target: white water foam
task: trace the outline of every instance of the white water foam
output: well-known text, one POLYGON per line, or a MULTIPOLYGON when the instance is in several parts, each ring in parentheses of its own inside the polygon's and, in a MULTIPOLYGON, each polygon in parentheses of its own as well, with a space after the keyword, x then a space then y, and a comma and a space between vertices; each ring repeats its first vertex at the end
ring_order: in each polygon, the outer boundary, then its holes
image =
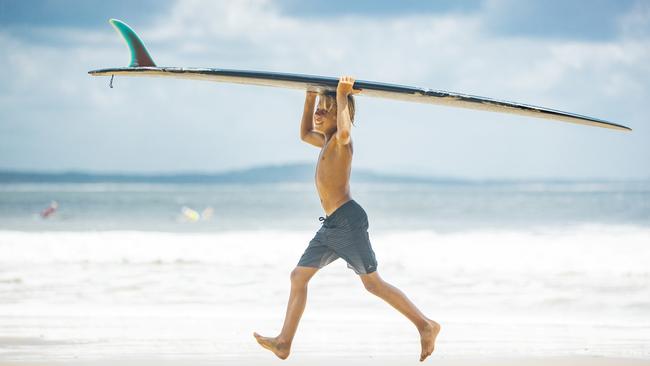
MULTIPOLYGON (((146 354, 162 347, 174 354, 189 354, 217 357, 234 352, 258 352, 257 345, 249 340, 252 329, 271 334, 280 329, 289 289, 289 274, 314 233, 290 231, 256 231, 201 233, 115 232, 33 232, 1 231, 0 242, 0 360, 30 359, 104 356, 112 353, 146 354)), ((582 226, 569 229, 539 230, 535 232, 490 230, 441 234, 429 231, 385 232, 371 237, 382 277, 402 289, 426 314, 444 324, 439 350, 444 355, 510 355, 517 353, 548 355, 585 354, 650 358, 650 229, 624 226, 582 226)), ((357 276, 339 259, 319 272, 312 280, 307 310, 300 328, 297 352, 331 351, 342 353, 399 354, 417 351, 417 335, 408 321, 383 302, 365 292, 357 276), (364 343, 359 345, 359 331, 364 333, 364 343), (391 348, 380 346, 388 338, 391 348)))

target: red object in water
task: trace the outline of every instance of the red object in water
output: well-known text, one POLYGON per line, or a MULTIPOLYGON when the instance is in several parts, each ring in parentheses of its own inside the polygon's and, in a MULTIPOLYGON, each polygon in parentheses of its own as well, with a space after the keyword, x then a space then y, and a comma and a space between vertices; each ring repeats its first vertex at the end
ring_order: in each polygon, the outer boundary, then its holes
POLYGON ((58 207, 58 205, 56 202, 52 202, 52 203, 49 207, 40 212, 41 217, 46 218, 50 216, 55 213, 58 207))

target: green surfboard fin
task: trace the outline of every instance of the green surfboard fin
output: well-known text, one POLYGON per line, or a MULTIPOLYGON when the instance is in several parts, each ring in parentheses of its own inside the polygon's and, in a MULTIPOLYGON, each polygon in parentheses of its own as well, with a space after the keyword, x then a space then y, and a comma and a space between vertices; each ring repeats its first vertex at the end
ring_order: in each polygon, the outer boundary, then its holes
POLYGON ((133 30, 125 23, 116 19, 110 19, 109 22, 124 39, 128 46, 131 54, 131 59, 129 67, 154 67, 156 66, 153 60, 149 54, 144 44, 133 30))

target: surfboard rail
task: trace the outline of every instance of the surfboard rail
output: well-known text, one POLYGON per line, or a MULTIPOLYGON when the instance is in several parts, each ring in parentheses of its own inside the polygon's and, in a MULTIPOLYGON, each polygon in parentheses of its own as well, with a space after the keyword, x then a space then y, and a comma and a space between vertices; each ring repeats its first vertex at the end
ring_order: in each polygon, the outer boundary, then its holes
MULTIPOLYGON (((310 75, 259 71, 207 68, 157 67, 143 43, 134 31, 125 23, 112 18, 110 22, 125 40, 131 52, 131 61, 129 67, 108 68, 89 71, 91 76, 113 76, 118 75, 146 77, 163 77, 211 81, 308 90, 319 92, 335 91, 338 84, 338 78, 310 75)), ((531 105, 459 93, 378 82, 356 80, 353 87, 360 91, 359 95, 457 107, 476 110, 514 114, 529 117, 539 118, 624 131, 632 131, 629 127, 597 118, 531 105)))

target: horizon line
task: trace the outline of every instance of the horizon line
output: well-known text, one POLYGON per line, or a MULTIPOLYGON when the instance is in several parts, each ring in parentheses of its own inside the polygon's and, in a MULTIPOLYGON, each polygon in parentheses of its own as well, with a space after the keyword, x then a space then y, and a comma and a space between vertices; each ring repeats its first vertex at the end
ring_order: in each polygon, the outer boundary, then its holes
MULTIPOLYGON (((102 178, 119 177, 146 178, 203 177, 221 177, 266 169, 275 169, 279 171, 284 168, 303 168, 316 165, 312 162, 286 162, 280 163, 266 164, 220 170, 205 171, 195 170, 181 170, 138 172, 125 170, 121 171, 102 171, 78 169, 37 170, 6 168, 0 167, 0 175, 5 176, 31 175, 54 176, 78 175, 102 178)), ((551 181, 560 182, 639 182, 650 181, 650 177, 623 177, 619 178, 605 177, 575 177, 557 176, 535 177, 463 177, 447 175, 419 175, 411 173, 401 173, 386 171, 380 171, 373 169, 360 167, 353 170, 352 174, 359 173, 364 175, 397 180, 419 181, 423 183, 441 181, 462 183, 513 182, 547 182, 551 181)))

